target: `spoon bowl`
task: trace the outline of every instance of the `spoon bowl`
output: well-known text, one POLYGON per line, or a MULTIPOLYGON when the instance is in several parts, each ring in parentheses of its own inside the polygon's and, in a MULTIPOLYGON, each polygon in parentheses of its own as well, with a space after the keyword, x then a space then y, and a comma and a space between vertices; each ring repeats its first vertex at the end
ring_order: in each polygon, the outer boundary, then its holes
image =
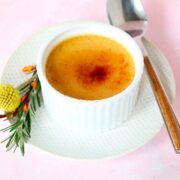
POLYGON ((148 23, 146 14, 140 1, 141 0, 108 0, 107 3, 107 9, 109 22, 113 25, 121 28, 131 35, 133 37, 143 36, 146 31, 148 23))

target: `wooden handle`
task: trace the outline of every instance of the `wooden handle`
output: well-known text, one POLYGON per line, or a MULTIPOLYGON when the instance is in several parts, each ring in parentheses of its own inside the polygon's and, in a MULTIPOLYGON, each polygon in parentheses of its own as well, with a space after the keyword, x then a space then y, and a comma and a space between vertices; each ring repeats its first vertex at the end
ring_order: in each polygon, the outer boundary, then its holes
POLYGON ((163 116, 164 120, 165 123, 175 150, 178 153, 180 153, 180 127, 178 121, 172 108, 165 93, 151 64, 150 61, 146 55, 144 58, 144 62, 150 79, 152 88, 160 109, 163 116))

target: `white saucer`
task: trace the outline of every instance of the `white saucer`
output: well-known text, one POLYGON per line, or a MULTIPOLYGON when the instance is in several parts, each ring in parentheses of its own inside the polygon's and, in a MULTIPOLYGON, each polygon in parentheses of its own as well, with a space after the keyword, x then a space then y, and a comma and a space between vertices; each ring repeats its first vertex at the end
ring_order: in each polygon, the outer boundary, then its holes
MULTIPOLYGON (((102 133, 90 134, 91 133, 74 132, 55 125, 51 123, 51 119, 49 119, 47 113, 43 107, 37 113, 37 115, 32 124, 32 138, 30 139, 30 143, 44 150, 63 157, 77 159, 105 159, 126 154, 142 146, 154 137, 160 130, 163 125, 163 120, 149 84, 146 73, 144 73, 139 98, 135 109, 129 121, 124 124, 120 127, 116 129, 102 133)), ((9 60, 5 68, 2 76, 1 83, 10 83, 16 86, 25 80, 28 77, 21 73, 21 68, 27 65, 35 64, 38 51, 42 44, 49 39, 50 35, 54 35, 59 33, 62 25, 53 27, 34 35, 20 46, 14 53, 9 60)), ((163 85, 171 101, 173 100, 175 93, 175 84, 172 72, 165 58, 159 50, 146 40, 143 41, 147 49, 163 85)))

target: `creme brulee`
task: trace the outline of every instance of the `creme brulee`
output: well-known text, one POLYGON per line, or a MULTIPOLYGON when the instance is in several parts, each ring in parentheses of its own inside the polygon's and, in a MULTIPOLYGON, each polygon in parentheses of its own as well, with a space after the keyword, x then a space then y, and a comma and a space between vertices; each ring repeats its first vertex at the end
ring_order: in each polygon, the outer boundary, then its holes
POLYGON ((92 34, 82 35, 74 36, 70 38, 66 39, 53 48, 48 57, 46 67, 46 75, 49 82, 54 88, 65 95, 80 99, 89 100, 95 100, 107 98, 112 96, 122 91, 128 87, 133 80, 135 73, 135 65, 133 60, 129 52, 125 47, 114 40, 106 37, 92 34))

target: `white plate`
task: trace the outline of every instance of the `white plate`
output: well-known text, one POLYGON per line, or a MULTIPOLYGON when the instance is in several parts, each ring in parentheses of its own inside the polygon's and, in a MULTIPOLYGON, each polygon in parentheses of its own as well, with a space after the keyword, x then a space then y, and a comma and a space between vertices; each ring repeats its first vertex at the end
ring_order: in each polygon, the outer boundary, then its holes
MULTIPOLYGON (((143 77, 138 101, 133 113, 128 122, 116 129, 102 133, 91 134, 89 133, 75 132, 55 126, 48 117, 47 113, 43 107, 38 112, 32 124, 32 136, 30 140, 31 144, 44 150, 63 157, 77 159, 106 159, 126 154, 142 146, 154 137, 160 130, 163 125, 163 121, 159 109, 152 92, 146 73, 145 72, 143 77)), ((22 82, 28 77, 21 72, 22 67, 32 64, 35 64, 38 51, 41 45, 51 37, 59 33, 61 30, 62 24, 57 26, 53 27, 34 35, 20 46, 14 53, 9 60, 3 72, 1 83, 10 83, 16 86, 22 82)), ((160 51, 145 39, 144 43, 155 66, 155 68, 168 95, 171 101, 173 100, 175 93, 175 84, 172 72, 165 58, 160 51)))

